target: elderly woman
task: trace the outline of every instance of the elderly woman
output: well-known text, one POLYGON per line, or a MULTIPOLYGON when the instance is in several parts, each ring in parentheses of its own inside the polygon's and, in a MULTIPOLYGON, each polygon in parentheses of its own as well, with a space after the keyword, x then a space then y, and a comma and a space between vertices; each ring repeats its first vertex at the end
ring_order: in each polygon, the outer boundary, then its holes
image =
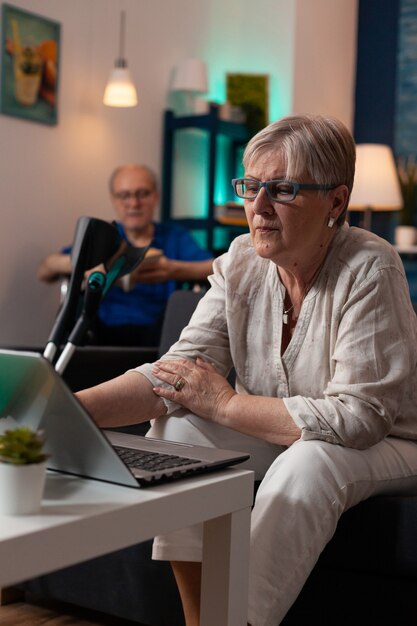
MULTIPOLYGON (((344 511, 372 495, 417 490, 417 328, 402 263, 390 244, 367 231, 347 226, 345 217, 354 177, 355 146, 349 131, 336 119, 317 116, 291 116, 269 125, 249 142, 244 155, 245 178, 233 180, 236 195, 244 199, 250 234, 235 238, 228 252, 215 261, 211 285, 180 339, 158 363, 139 367, 110 382, 80 393, 80 398, 101 426, 115 425, 115 416, 123 415, 124 424, 155 418, 150 436, 249 451, 252 457, 247 463, 262 481, 253 507, 248 622, 253 626, 278 626, 297 596, 344 511), (226 379, 233 366, 237 375, 235 390, 226 379)), ((171 560, 184 604, 187 626, 198 624, 199 571, 201 556, 201 528, 197 527, 155 539, 154 558, 171 560)))

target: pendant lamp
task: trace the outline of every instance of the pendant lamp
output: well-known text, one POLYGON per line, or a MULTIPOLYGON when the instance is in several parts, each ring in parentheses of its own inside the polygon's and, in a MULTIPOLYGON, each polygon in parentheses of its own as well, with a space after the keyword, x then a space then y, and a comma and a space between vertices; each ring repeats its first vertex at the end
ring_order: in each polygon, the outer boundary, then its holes
POLYGON ((103 101, 105 105, 115 107, 132 107, 137 105, 137 98, 136 89, 129 72, 124 54, 125 24, 125 11, 121 11, 120 23, 119 56, 115 61, 115 65, 110 74, 108 82, 105 89, 103 101))

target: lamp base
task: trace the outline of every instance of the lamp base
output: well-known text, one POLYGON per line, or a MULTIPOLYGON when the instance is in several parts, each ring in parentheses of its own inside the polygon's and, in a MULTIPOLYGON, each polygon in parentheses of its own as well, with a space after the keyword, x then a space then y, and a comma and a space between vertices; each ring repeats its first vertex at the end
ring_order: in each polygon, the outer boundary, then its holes
POLYGON ((359 226, 369 231, 371 230, 372 213, 372 209, 368 207, 364 211, 363 215, 363 219, 361 220, 359 226))

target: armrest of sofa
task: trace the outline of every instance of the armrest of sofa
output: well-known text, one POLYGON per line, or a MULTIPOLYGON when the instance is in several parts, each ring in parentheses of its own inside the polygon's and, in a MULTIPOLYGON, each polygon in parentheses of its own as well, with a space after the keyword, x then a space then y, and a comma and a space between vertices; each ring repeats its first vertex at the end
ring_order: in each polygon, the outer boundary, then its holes
POLYGON ((63 374, 63 377, 72 391, 77 391, 84 388, 90 387, 120 375, 128 370, 136 367, 144 363, 155 361, 158 357, 158 347, 148 347, 150 348, 135 347, 83 346, 85 347, 78 347, 74 353, 63 374))

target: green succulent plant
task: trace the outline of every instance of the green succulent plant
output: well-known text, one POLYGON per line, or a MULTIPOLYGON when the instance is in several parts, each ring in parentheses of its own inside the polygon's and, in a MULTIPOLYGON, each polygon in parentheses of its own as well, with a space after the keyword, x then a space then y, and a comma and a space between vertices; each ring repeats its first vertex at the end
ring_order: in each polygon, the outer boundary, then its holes
POLYGON ((400 225, 411 226, 415 225, 415 219, 417 211, 417 164, 413 155, 406 158, 400 156, 398 163, 398 174, 403 200, 403 207, 399 215, 399 221, 400 225))
POLYGON ((40 432, 35 432, 26 427, 21 427, 11 430, 7 430, 2 434, 0 434, 0 462, 17 465, 36 464, 44 461, 47 457, 43 450, 44 440, 40 432))

